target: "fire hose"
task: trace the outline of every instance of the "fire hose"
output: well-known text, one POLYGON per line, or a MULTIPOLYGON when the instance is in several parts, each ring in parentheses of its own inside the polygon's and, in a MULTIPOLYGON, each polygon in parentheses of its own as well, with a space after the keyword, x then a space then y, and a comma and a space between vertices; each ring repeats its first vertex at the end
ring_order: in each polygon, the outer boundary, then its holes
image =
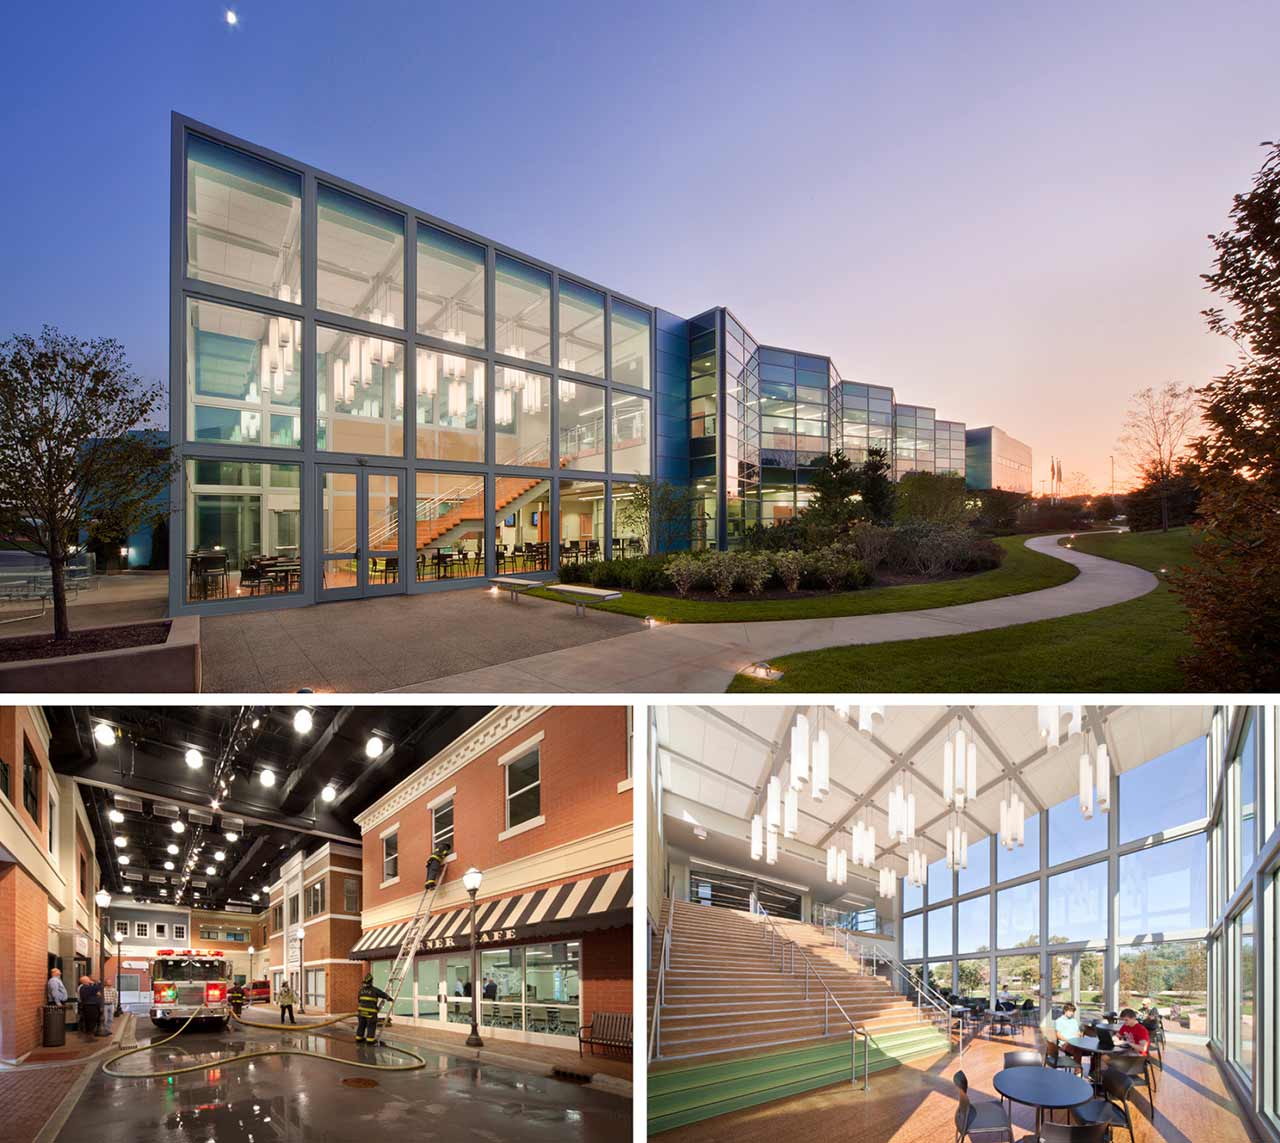
MULTIPOLYGON (((114 1070, 112 1066, 127 1057, 168 1043, 182 1033, 192 1021, 207 1013, 203 1006, 187 1019, 176 1031, 162 1039, 126 1050, 104 1062, 102 1066, 104 1073, 115 1078, 152 1079, 205 1070, 237 1062, 275 1055, 307 1056, 346 1066, 372 1070, 401 1071, 419 1070, 427 1066, 427 1060, 411 1049, 385 1044, 391 1050, 410 1057, 414 1062, 399 1064, 379 1064, 342 1059, 323 1053, 295 1047, 276 1047, 238 1053, 215 1060, 150 1072, 133 1072, 114 1070)), ((287 1026, 291 1031, 304 1032, 352 1018, 357 1013, 347 1013, 316 1023, 287 1026)), ((245 1021, 233 1014, 233 1018, 247 1026, 277 1030, 286 1026, 245 1021)))

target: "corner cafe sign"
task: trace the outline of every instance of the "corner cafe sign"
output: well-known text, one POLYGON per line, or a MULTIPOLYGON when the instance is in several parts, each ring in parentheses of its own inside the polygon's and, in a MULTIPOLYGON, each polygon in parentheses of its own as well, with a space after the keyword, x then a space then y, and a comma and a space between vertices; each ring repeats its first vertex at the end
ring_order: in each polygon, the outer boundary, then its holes
MULTIPOLYGON (((423 940, 420 946, 424 951, 441 950, 462 947, 470 947, 469 936, 464 942, 450 936, 423 940)), ((504 928, 495 930, 483 931, 478 934, 476 943, 482 945, 514 940, 516 936, 516 930, 512 928, 504 928)))

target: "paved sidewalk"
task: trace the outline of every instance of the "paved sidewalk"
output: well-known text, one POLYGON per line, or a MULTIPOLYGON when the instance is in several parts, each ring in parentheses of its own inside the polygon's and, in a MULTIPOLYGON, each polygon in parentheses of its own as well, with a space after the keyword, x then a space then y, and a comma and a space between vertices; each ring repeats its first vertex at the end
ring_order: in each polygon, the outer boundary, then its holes
POLYGON ((751 663, 793 653, 835 646, 881 643, 983 631, 1087 612, 1140 597, 1158 586, 1156 577, 1142 569, 1059 546, 1057 535, 1028 539, 1026 547, 1075 565, 1080 573, 1068 583, 1039 591, 943 608, 876 615, 750 623, 674 624, 608 639, 570 649, 542 653, 398 688, 405 691, 468 693, 634 692, 641 693, 723 693, 735 675, 751 663))

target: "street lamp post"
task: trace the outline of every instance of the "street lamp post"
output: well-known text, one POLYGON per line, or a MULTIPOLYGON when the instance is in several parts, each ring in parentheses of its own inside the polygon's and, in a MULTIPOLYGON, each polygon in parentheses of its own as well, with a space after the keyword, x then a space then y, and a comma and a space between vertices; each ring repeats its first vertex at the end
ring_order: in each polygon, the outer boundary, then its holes
POLYGON ((298 1008, 299 1014, 305 1014, 305 973, 303 957, 303 943, 305 936, 305 928, 300 924, 294 933, 298 946, 297 957, 299 990, 298 997, 299 1003, 298 1008))
POLYGON ((480 992, 478 977, 478 950, 476 926, 476 897, 484 876, 476 867, 471 867, 463 876, 463 883, 470 899, 470 933, 471 955, 470 973, 471 989, 471 1030, 466 1042, 467 1047, 483 1047, 483 1041, 480 1037, 478 1027, 480 992))

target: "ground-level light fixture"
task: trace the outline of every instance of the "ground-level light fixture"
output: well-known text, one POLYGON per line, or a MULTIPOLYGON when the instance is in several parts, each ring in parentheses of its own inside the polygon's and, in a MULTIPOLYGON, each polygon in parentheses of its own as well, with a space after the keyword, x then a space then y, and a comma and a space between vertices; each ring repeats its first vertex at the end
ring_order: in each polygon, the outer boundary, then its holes
POLYGON ((269 769, 263 769, 259 774, 259 780, 262 786, 269 788, 273 786, 275 782, 275 775, 273 771, 269 769))
POLYGON ((111 897, 108 891, 104 887, 95 894, 94 900, 100 909, 105 909, 111 904, 111 897))
POLYGON ((325 786, 321 792, 321 797, 324 802, 329 803, 333 802, 336 797, 336 790, 331 783, 325 786))
POLYGON ((94 728, 94 736, 95 740, 99 745, 104 747, 111 746, 115 741, 115 736, 111 727, 106 722, 98 722, 94 728))
POLYGON ((303 734, 309 733, 313 725, 313 717, 311 711, 304 707, 300 707, 295 712, 293 720, 293 724, 296 732, 303 734))
POLYGON ((378 757, 383 751, 384 747, 383 740, 376 734, 372 734, 368 739, 366 743, 365 750, 367 757, 371 759, 378 757))
POLYGON ((174 833, 181 834, 185 832, 186 824, 180 820, 182 819, 175 819, 171 824, 171 828, 174 833))
POLYGON ((200 751, 193 747, 187 750, 184 755, 187 766, 193 770, 201 768, 203 764, 203 757, 200 751))

